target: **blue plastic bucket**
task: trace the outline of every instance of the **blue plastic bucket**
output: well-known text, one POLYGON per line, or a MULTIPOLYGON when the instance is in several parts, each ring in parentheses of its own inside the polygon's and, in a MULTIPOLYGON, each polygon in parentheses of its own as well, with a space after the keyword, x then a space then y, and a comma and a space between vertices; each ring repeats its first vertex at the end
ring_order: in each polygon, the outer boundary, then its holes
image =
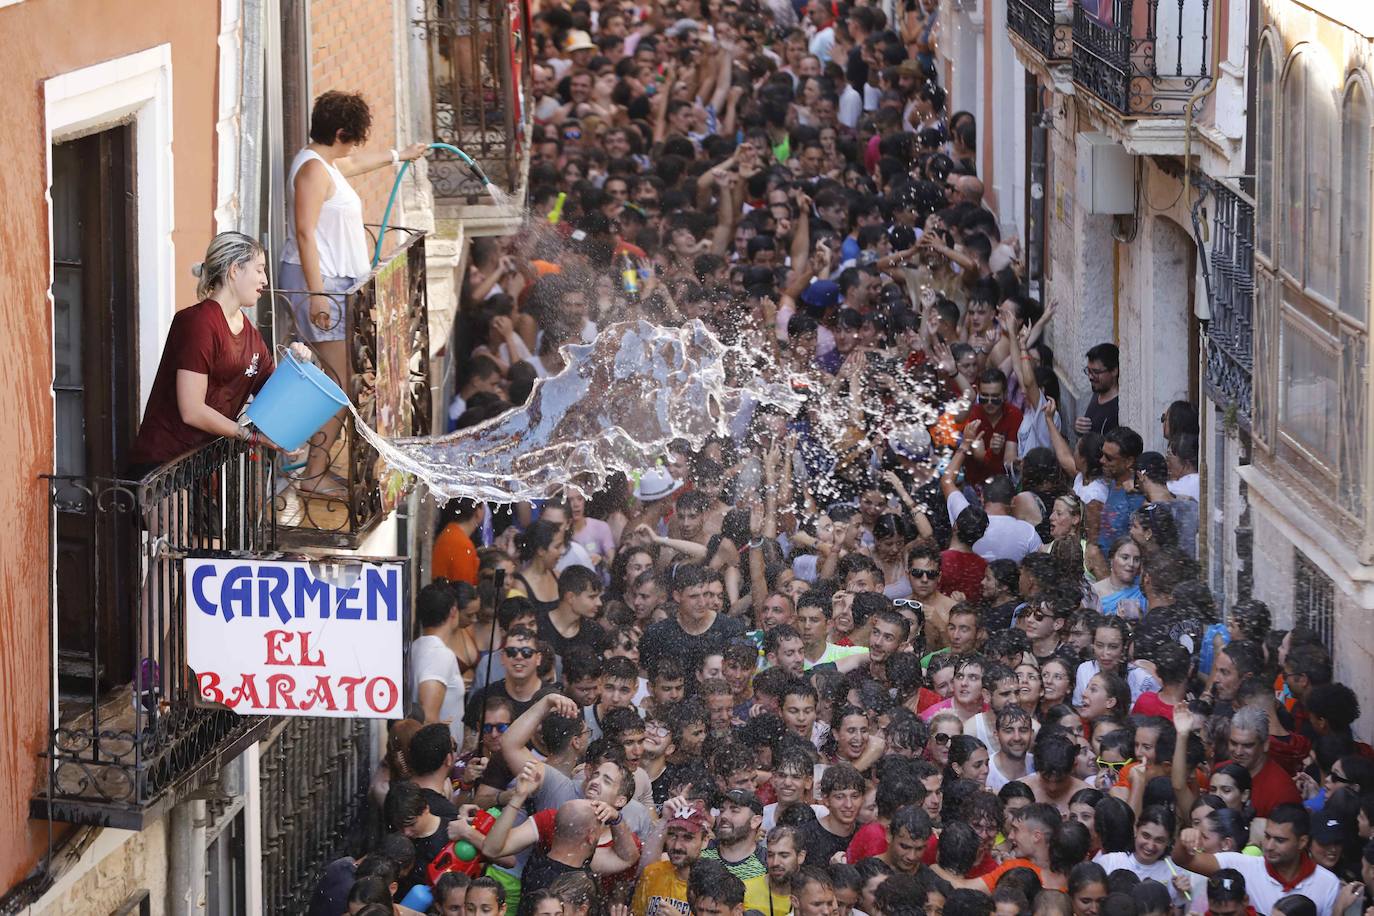
POLYGON ((272 375, 247 408, 247 416, 262 433, 287 451, 293 451, 300 447, 332 417, 349 404, 349 400, 336 383, 312 363, 298 361, 288 350, 272 375))

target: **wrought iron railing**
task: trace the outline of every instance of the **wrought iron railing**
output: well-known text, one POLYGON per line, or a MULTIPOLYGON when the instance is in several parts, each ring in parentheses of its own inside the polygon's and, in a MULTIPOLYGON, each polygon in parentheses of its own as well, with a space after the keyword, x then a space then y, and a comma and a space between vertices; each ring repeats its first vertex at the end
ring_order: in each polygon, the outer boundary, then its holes
POLYGON ((220 439, 165 465, 140 480, 65 475, 47 477, 50 525, 50 624, 58 699, 53 705, 47 749, 47 779, 32 807, 37 818, 138 829, 160 816, 182 791, 261 735, 267 720, 199 705, 193 677, 185 659, 185 621, 180 559, 188 550, 207 549, 265 552, 274 549, 271 455, 234 440, 220 439))
POLYGON ((1019 36, 1046 60, 1066 60, 1072 55, 1072 19, 1068 4, 1061 0, 1007 0, 1007 21, 1009 30, 1019 36))
MULTIPOLYGON (((1197 176, 1210 197, 1213 209, 1210 250, 1202 261, 1204 281, 1208 297, 1210 316, 1204 337, 1206 352, 1205 384, 1209 397, 1234 415, 1237 425, 1249 430, 1253 393, 1255 276, 1254 253, 1255 208, 1248 196, 1219 181, 1197 176)), ((1201 236, 1201 215, 1194 211, 1195 231, 1201 236)))
MULTIPOLYGON (((527 137, 527 90, 530 85, 528 43, 530 34, 526 6, 517 0, 423 0, 423 16, 411 22, 418 36, 428 42, 430 93, 434 139, 461 148, 476 160, 494 183, 507 193, 515 193, 522 178, 519 167, 527 137)), ((485 189, 455 155, 438 149, 430 156, 429 172, 436 198, 465 198, 474 203, 485 189)))
POLYGON ((1212 78, 1211 5, 1220 0, 1078 0, 1073 7, 1073 80, 1123 115, 1182 117, 1190 98, 1212 78))
MULTIPOLYGON (((313 350, 317 363, 344 389, 363 423, 388 438, 430 434, 431 402, 424 232, 392 227, 397 243, 396 249, 348 292, 316 294, 314 308, 331 305, 330 317, 302 335, 302 324, 311 320, 309 304, 296 309, 292 303, 309 301, 310 293, 281 289, 273 292, 278 343, 301 339, 313 350), (343 347, 315 340, 319 337, 341 336, 343 347)), ((287 467, 277 486, 278 520, 283 541, 292 545, 356 548, 362 538, 397 507, 410 482, 384 466, 373 448, 357 432, 355 415, 345 410, 338 431, 329 426, 311 438, 299 463, 287 467)))
POLYGON ((307 912, 313 891, 326 864, 343 855, 360 855, 367 841, 364 818, 372 759, 369 750, 367 721, 331 718, 282 718, 262 747, 260 756, 263 838, 262 866, 264 913, 291 916, 307 912))

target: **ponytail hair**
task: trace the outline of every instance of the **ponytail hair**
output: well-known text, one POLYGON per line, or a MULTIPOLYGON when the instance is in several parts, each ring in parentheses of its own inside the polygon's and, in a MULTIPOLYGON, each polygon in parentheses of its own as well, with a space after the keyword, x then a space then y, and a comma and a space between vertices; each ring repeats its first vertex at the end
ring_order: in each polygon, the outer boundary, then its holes
POLYGON ((227 282, 231 268, 249 263, 264 250, 259 242, 247 235, 236 231, 228 231, 216 234, 207 248, 203 261, 192 266, 192 274, 198 278, 197 296, 204 300, 214 290, 227 282))

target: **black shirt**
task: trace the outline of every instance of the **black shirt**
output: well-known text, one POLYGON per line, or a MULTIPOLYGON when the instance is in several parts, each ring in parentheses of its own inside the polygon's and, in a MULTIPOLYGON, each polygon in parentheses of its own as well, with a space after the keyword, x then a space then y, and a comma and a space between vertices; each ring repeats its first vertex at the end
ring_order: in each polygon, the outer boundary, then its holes
POLYGON ((422 788, 422 792, 429 806, 431 813, 448 820, 452 820, 458 816, 458 809, 449 798, 429 788, 422 788))
POLYGON ((552 859, 547 855, 547 851, 536 846, 521 875, 520 903, 516 916, 529 916, 533 913, 532 899, 537 891, 548 888, 563 875, 575 872, 589 873, 585 866, 570 866, 552 859))
POLYGON ((819 819, 805 823, 801 830, 802 847, 806 849, 806 861, 828 865, 835 853, 847 850, 853 836, 853 830, 848 836, 837 836, 822 825, 819 819))
POLYGON ((664 655, 671 655, 680 659, 686 668, 688 683, 692 682, 694 673, 700 668, 701 662, 710 649, 723 647, 730 639, 744 634, 745 628, 741 622, 722 614, 717 614, 710 627, 700 635, 688 634, 674 616, 653 624, 645 632, 640 642, 641 664, 651 672, 657 664, 657 660, 664 655))
POLYGON ((415 861, 413 868, 409 875, 402 875, 399 883, 398 894, 402 897, 416 884, 429 884, 427 868, 440 854, 449 843, 448 828, 450 820, 441 816, 437 830, 429 836, 414 839, 415 861))
POLYGON ((346 909, 348 895, 355 880, 357 863, 355 859, 346 856, 330 862, 326 867, 309 905, 307 916, 335 916, 346 909))
POLYGON ((550 644, 560 659, 565 659, 569 650, 576 647, 586 648, 599 657, 604 649, 606 640, 605 632, 601 626, 594 621, 582 620, 578 633, 571 637, 561 634, 548 616, 544 615, 538 618, 538 635, 540 639, 550 644))
POLYGON ((1091 426, 1090 432, 1101 434, 1105 434, 1118 426, 1118 417, 1119 395, 1104 403, 1099 403, 1095 395, 1089 399, 1084 415, 1090 420, 1091 426))
POLYGON ((999 630, 1011 629, 1015 612, 1022 602, 1018 599, 1012 600, 985 610, 983 616, 983 627, 989 633, 999 630))
POLYGON ((553 691, 549 685, 543 684, 529 700, 518 700, 511 696, 506 687, 506 680, 502 678, 470 694, 465 708, 464 725, 472 730, 477 727, 485 699, 488 695, 504 697, 513 704, 514 710, 512 721, 535 704, 540 698, 553 691))

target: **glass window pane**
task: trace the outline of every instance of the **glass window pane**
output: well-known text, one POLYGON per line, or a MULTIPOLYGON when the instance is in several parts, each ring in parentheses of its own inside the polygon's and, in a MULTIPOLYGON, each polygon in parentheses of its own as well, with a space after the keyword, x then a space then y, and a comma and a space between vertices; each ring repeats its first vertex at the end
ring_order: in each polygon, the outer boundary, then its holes
POLYGON ((1268 448, 1274 445, 1273 425, 1276 417, 1275 402, 1275 376, 1277 369, 1275 344, 1277 322, 1275 314, 1274 276, 1265 269, 1256 271, 1254 331, 1254 360, 1252 428, 1256 437, 1268 448))
POLYGON ((1280 406, 1280 423, 1284 431, 1305 446, 1322 463, 1334 469, 1339 462, 1339 381, 1337 376, 1339 361, 1332 349, 1321 345, 1312 334, 1284 315, 1280 322, 1281 365, 1279 378, 1280 406))
POLYGON ((1316 63, 1313 55, 1314 64, 1306 69, 1308 107, 1306 111, 1308 148, 1306 163, 1308 181, 1306 214, 1307 230, 1305 242, 1308 286, 1328 299, 1336 300, 1339 274, 1337 260, 1337 223, 1339 212, 1334 191, 1339 169, 1338 156, 1340 137, 1335 97, 1338 85, 1328 73, 1328 68, 1316 63))
POLYGON ((1282 265, 1291 272, 1300 276, 1302 272, 1302 246, 1304 203, 1304 88, 1305 60, 1300 55, 1293 63, 1284 81, 1281 113, 1282 135, 1280 171, 1282 210, 1280 216, 1279 260, 1282 265))
POLYGON ((1263 254, 1271 255, 1273 251, 1273 214, 1268 203, 1274 200, 1274 158, 1273 154, 1274 126, 1275 69, 1271 44, 1267 42, 1262 45, 1257 91, 1258 99, 1258 115, 1256 133, 1257 155, 1257 190, 1256 199, 1260 202, 1262 210, 1257 225, 1257 250, 1263 254))
POLYGON ((1340 306, 1342 312, 1363 323, 1367 321, 1368 295, 1367 289, 1370 251, 1369 229, 1371 196, 1370 175, 1371 110, 1368 96, 1362 85, 1356 83, 1347 96, 1343 124, 1342 159, 1342 220, 1340 238, 1341 283, 1340 306))

